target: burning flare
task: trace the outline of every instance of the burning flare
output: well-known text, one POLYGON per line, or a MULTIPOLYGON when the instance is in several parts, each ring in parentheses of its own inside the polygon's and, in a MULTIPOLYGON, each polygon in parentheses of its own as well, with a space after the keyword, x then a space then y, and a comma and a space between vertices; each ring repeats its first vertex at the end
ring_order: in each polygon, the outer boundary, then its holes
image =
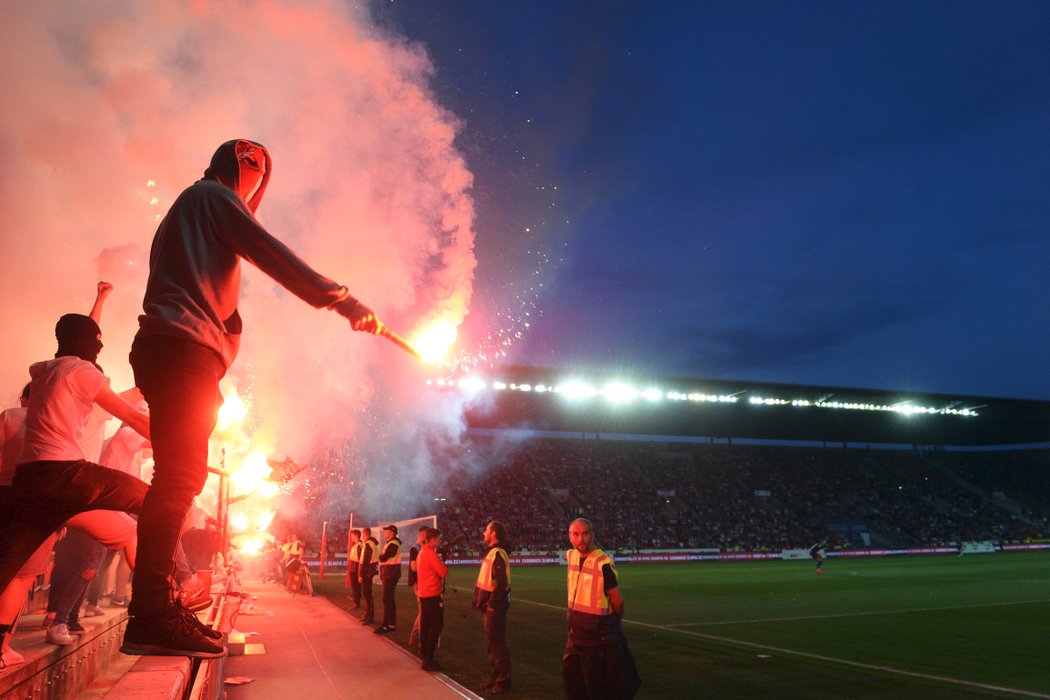
POLYGON ((436 363, 443 360, 456 341, 458 332, 456 326, 446 323, 435 323, 421 329, 413 338, 412 344, 419 352, 424 362, 436 363))

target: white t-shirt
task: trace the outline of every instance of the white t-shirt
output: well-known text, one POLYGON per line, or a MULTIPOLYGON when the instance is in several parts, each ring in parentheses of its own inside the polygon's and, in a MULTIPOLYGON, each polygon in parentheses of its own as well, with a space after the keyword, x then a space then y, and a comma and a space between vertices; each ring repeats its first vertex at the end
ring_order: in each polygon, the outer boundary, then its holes
POLYGON ((32 378, 26 424, 26 440, 18 464, 34 461, 69 461, 85 459, 81 444, 95 405, 94 400, 101 388, 109 384, 109 379, 91 363, 72 356, 63 357, 33 364, 29 370, 32 378))
POLYGON ((112 417, 109 413, 96 404, 88 417, 79 445, 84 459, 99 464, 105 440, 105 432, 106 424, 112 417))
POLYGON ((105 443, 98 463, 103 466, 121 471, 141 479, 141 464, 137 457, 145 441, 143 437, 128 425, 124 424, 105 443))
POLYGON ((26 408, 17 407, 4 410, 0 415, 0 452, 2 452, 2 466, 0 466, 0 485, 9 486, 13 478, 17 462, 24 444, 26 408))

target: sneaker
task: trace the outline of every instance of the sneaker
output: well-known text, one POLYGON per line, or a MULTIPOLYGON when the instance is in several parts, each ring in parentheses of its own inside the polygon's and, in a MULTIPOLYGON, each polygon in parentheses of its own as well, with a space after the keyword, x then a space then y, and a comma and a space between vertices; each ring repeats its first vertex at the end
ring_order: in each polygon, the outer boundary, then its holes
POLYGON ((73 618, 75 619, 70 619, 67 623, 67 629, 70 634, 79 636, 84 634, 86 632, 86 628, 78 621, 80 620, 73 618))
POLYGON ((381 635, 386 633, 391 630, 385 626, 380 626, 373 631, 374 634, 381 635))
POLYGON ((92 617, 101 616, 105 615, 104 611, 97 605, 91 605, 89 604, 85 606, 82 615, 84 617, 92 617))
POLYGON ((164 614, 154 617, 146 617, 136 616, 129 619, 120 651, 125 654, 136 655, 186 656, 193 658, 218 658, 226 656, 227 650, 220 642, 207 636, 186 618, 179 607, 171 607, 164 614))
POLYGON ((443 670, 442 666, 434 660, 424 660, 421 665, 421 669, 426 671, 435 672, 439 672, 443 670))
POLYGON ((210 639, 219 640, 223 638, 223 634, 216 630, 201 622, 195 613, 187 608, 176 603, 176 607, 182 616, 203 634, 210 639))
POLYGON ((109 607, 116 607, 125 608, 128 606, 128 602, 126 598, 114 596, 110 600, 109 607))
POLYGON ((55 623, 48 628, 46 634, 46 641, 51 644, 62 646, 72 645, 75 641, 70 634, 66 623, 55 623))
POLYGON ((193 612, 199 612, 207 609, 212 606, 213 601, 212 597, 206 590, 198 594, 188 594, 180 598, 182 606, 193 612))
POLYGON ((511 691, 511 685, 510 681, 503 683, 494 683, 488 686, 487 690, 489 694, 504 694, 511 691))

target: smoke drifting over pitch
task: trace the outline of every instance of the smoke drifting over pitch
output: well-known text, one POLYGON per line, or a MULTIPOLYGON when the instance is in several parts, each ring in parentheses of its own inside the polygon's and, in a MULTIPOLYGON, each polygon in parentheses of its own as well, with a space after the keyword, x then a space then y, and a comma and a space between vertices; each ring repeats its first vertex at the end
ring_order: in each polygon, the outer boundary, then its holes
MULTIPOLYGON (((365 9, 334 2, 209 3, 199 2, 10 5, 2 11, 0 78, 7 106, 0 114, 0 209, 5 213, 2 255, 4 344, 0 364, 0 394, 12 399, 27 378, 27 365, 54 353, 53 322, 66 311, 88 312, 98 278, 116 285, 102 318, 104 349, 99 361, 121 389, 132 383, 127 358, 144 287, 148 250, 157 221, 180 191, 201 175, 215 147, 229 138, 249 137, 269 147, 275 170, 258 216, 264 225, 322 273, 346 285, 400 333, 434 321, 459 325, 469 310, 475 264, 471 173, 453 143, 459 123, 436 102, 427 84, 435 71, 422 48, 374 28, 365 9)), ((241 310, 246 325, 241 354, 230 377, 250 399, 257 422, 254 438, 301 462, 337 465, 353 455, 354 497, 376 503, 395 482, 404 490, 432 483, 426 440, 459 435, 461 408, 451 397, 423 397, 423 368, 387 342, 354 332, 334 313, 313 310, 246 264, 241 310)))

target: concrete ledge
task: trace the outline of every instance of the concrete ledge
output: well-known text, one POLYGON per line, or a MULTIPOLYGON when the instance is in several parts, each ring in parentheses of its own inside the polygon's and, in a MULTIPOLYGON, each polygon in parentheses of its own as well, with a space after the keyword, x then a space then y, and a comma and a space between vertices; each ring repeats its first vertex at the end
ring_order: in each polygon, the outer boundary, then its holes
POLYGON ((185 657, 142 656, 132 667, 106 694, 105 698, 115 700, 179 700, 183 698, 191 678, 191 660, 185 657))
POLYGON ((109 609, 105 617, 86 619, 82 621, 87 631, 70 646, 56 646, 47 643, 40 622, 43 616, 38 614, 23 616, 13 642, 13 648, 25 656, 25 663, 7 668, 0 673, 0 696, 6 700, 40 699, 63 700, 74 697, 90 684, 119 653, 127 613, 122 609, 109 609))

